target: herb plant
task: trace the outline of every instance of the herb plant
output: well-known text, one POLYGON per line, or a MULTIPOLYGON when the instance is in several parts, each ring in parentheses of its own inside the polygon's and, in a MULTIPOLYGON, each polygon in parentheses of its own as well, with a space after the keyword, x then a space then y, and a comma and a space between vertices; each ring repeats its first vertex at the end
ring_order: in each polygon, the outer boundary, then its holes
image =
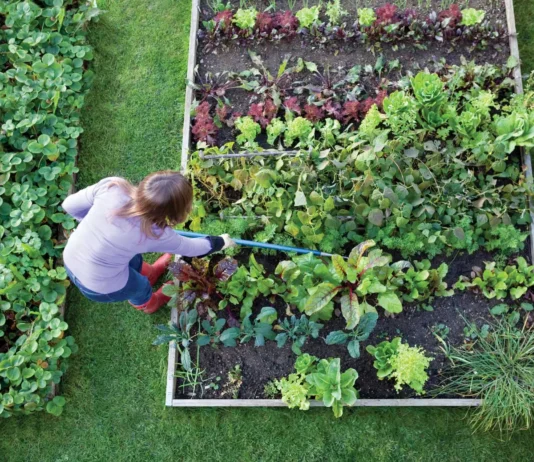
POLYGON ((163 333, 154 340, 153 345, 159 345, 173 341, 180 355, 180 364, 186 372, 191 372, 193 368, 191 360, 191 354, 189 349, 196 335, 192 329, 197 324, 198 318, 198 313, 196 309, 188 311, 182 311, 179 316, 178 323, 174 324, 155 326, 163 333))
POLYGON ((446 346, 445 351, 451 362, 445 373, 446 378, 439 390, 440 394, 454 394, 466 397, 483 399, 481 405, 474 410, 469 419, 473 428, 488 431, 497 431, 507 438, 515 431, 528 429, 532 426, 533 404, 531 397, 534 384, 534 336, 531 329, 524 326, 516 328, 514 324, 504 321, 493 325, 488 336, 479 338, 475 345, 467 345, 458 347, 446 346))

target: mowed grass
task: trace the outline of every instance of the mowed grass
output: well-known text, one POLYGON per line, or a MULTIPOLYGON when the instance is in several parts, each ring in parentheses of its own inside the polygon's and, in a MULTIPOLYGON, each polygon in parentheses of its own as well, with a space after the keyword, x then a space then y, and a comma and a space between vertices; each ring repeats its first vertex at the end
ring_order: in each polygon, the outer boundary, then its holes
MULTIPOLYGON (((168 310, 150 317, 137 312, 126 304, 95 304, 84 299, 74 290, 70 290, 67 320, 81 350, 74 358, 61 388, 68 405, 60 418, 42 414, 5 420, 0 423, 0 462, 105 461, 391 461, 530 461, 534 452, 534 432, 522 432, 503 444, 495 435, 473 434, 464 419, 465 409, 355 409, 346 411, 342 419, 334 419, 330 410, 318 409, 302 412, 279 409, 207 409, 201 410, 167 409, 164 405, 167 348, 150 346, 155 334, 154 324, 167 322, 168 310)), ((108 11, 102 20, 91 28, 90 36, 96 51, 96 80, 85 109, 80 167, 79 186, 83 187, 106 176, 117 175, 136 181, 151 171, 178 167, 190 7, 188 0, 109 0, 100 7, 108 11)), ((534 35, 532 19, 534 0, 518 0, 517 9, 525 71, 533 67, 534 35)))

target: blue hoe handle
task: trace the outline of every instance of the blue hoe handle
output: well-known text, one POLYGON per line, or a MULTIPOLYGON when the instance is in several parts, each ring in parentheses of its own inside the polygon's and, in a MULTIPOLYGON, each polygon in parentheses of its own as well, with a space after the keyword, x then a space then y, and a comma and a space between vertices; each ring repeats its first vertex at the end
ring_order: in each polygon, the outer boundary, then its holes
MULTIPOLYGON (((238 239, 233 239, 236 244, 244 246, 275 250, 280 251, 289 252, 293 252, 303 254, 311 253, 316 256, 331 257, 332 254, 319 251, 280 245, 258 242, 246 240, 238 239)), ((196 238, 203 237, 209 236, 205 234, 179 230, 175 230, 180 236, 196 238)))

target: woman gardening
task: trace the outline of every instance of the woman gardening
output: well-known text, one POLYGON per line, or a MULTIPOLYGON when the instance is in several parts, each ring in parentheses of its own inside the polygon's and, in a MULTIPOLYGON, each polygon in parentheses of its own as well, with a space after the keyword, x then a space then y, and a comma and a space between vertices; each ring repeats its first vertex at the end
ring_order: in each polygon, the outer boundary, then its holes
POLYGON ((170 300, 160 289, 153 293, 152 287, 165 271, 171 260, 173 253, 188 257, 200 257, 236 245, 227 235, 193 239, 183 237, 174 232, 173 227, 186 219, 192 208, 193 200, 193 190, 188 180, 176 171, 160 171, 149 175, 136 187, 123 178, 107 178, 68 197, 62 204, 63 209, 80 223, 69 239, 63 254, 65 268, 70 279, 88 299, 99 302, 115 302, 128 300, 135 308, 149 314, 153 313, 170 300), (142 254, 148 252, 166 252, 153 265, 143 262, 142 254))

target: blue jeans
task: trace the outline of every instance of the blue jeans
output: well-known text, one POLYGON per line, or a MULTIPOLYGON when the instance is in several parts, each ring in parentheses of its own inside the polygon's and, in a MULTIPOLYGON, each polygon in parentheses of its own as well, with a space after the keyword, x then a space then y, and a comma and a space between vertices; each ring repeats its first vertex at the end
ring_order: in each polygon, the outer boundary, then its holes
POLYGON ((118 291, 107 294, 99 294, 88 289, 82 285, 65 265, 65 268, 69 278, 85 297, 93 301, 106 303, 113 302, 127 301, 136 306, 143 305, 149 301, 152 295, 152 288, 147 277, 141 275, 140 271, 143 263, 142 255, 138 254, 129 262, 129 277, 125 287, 118 291))

